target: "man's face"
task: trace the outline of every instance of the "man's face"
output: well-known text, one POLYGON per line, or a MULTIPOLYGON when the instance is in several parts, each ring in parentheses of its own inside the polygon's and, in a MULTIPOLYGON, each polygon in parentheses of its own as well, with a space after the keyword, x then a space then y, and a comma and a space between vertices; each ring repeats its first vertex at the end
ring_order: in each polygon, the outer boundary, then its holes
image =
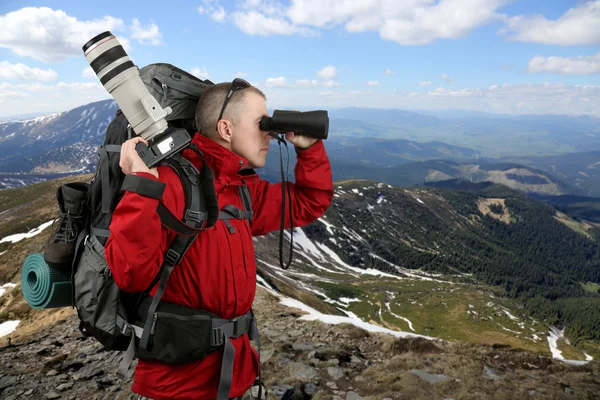
POLYGON ((271 137, 269 136, 267 131, 260 131, 260 122, 263 116, 268 116, 266 103, 263 97, 253 92, 245 93, 243 101, 245 102, 240 120, 234 127, 234 132, 232 136, 231 145, 232 151, 248 160, 248 168, 259 168, 263 167, 265 163, 271 137))

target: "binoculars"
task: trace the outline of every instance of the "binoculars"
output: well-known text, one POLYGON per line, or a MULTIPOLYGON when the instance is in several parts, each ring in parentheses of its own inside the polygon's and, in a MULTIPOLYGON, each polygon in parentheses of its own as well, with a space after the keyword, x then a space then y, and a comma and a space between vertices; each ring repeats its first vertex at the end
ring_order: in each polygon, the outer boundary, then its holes
POLYGON ((329 120, 327 111, 322 110, 301 112, 297 111, 278 110, 274 110, 272 117, 264 116, 260 122, 260 128, 262 131, 285 132, 294 132, 295 135, 301 135, 319 139, 327 139, 328 135, 329 120))

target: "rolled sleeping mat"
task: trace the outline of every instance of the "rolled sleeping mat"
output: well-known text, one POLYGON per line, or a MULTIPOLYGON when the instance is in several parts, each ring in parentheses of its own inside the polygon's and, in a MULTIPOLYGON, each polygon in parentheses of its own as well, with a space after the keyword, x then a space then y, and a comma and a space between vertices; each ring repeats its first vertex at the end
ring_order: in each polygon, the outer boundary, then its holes
POLYGON ((72 292, 73 288, 71 280, 71 271, 62 270, 51 267, 44 261, 43 254, 35 253, 27 256, 22 269, 21 282, 23 295, 28 304, 35 309, 67 307, 72 305, 72 292))

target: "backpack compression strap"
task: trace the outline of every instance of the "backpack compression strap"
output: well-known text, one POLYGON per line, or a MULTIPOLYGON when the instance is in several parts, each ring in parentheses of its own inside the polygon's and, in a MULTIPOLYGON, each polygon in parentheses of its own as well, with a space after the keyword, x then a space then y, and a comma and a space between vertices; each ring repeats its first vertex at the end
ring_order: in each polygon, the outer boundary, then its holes
POLYGON ((253 216, 253 212, 251 202, 251 198, 249 190, 246 185, 241 185, 243 186, 238 186, 242 203, 244 208, 240 210, 231 204, 225 205, 219 214, 219 219, 223 219, 230 233, 235 233, 235 229, 232 224, 227 220, 232 219, 247 219, 251 222, 253 216))

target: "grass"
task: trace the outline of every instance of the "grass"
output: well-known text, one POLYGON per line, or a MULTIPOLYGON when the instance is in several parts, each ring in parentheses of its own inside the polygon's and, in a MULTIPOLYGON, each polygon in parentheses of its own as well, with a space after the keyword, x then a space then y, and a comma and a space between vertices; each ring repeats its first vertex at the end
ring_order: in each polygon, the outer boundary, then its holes
POLYGON ((392 329, 413 333, 409 326, 408 322, 397 317, 404 317, 411 321, 415 333, 451 340, 488 344, 506 344, 519 348, 540 352, 548 352, 548 345, 545 339, 545 327, 540 323, 529 318, 518 316, 519 321, 514 321, 503 311, 502 306, 514 311, 515 307, 509 300, 492 298, 489 291, 473 285, 463 285, 442 283, 430 281, 406 280, 396 281, 382 280, 362 282, 352 296, 346 293, 348 284, 341 286, 345 297, 361 298, 361 302, 351 303, 347 309, 367 321, 392 329), (390 310, 384 305, 390 301, 390 310), (533 339, 533 334, 537 334, 537 340, 533 339), (391 300, 390 293, 395 297, 391 300))
POLYGON ((581 283, 581 285, 586 292, 592 293, 597 294, 595 293, 600 293, 600 284, 595 283, 591 282, 586 282, 588 283, 581 283))
POLYGON ((564 358, 571 360, 585 360, 585 357, 583 353, 566 343, 565 339, 559 339, 557 342, 557 348, 561 351, 564 358))

